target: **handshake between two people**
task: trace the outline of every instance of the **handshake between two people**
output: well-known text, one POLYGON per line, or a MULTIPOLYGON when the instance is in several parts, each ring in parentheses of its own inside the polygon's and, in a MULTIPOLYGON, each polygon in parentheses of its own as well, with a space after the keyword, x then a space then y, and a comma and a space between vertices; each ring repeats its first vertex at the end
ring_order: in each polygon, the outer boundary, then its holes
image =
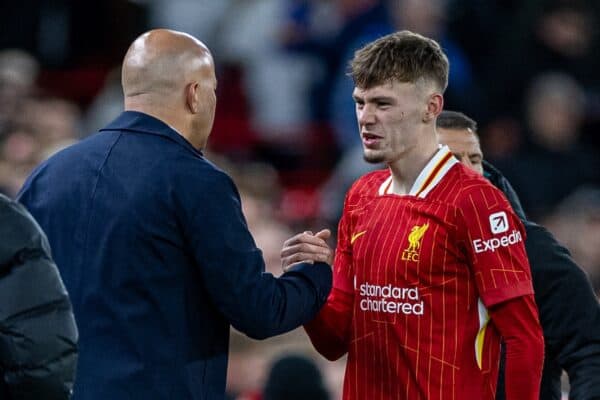
POLYGON ((281 253, 282 270, 286 273, 293 265, 304 262, 312 263, 317 262, 322 262, 333 265, 334 252, 329 246, 326 241, 331 237, 331 231, 328 229, 324 229, 314 234, 310 230, 300 233, 285 241, 281 253))

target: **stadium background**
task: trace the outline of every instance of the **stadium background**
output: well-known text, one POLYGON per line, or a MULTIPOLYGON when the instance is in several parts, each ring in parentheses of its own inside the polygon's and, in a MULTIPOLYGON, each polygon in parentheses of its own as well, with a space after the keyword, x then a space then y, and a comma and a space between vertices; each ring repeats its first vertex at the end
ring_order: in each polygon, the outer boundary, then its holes
MULTIPOLYGON (((272 273, 280 274, 279 251, 284 240, 298 230, 335 227, 345 189, 366 167, 361 157, 351 96, 352 84, 343 73, 354 50, 372 39, 397 29, 409 29, 437 39, 450 57, 451 73, 445 108, 463 111, 478 121, 484 155, 505 173, 518 191, 530 218, 547 225, 570 249, 579 264, 587 270, 600 295, 600 2, 593 0, 147 0, 67 1, 19 0, 0 4, 0 191, 13 197, 32 168, 55 151, 88 135, 115 117, 121 111, 120 62, 131 40, 147 29, 158 27, 177 29, 197 36, 210 47, 215 58, 219 80, 217 114, 207 156, 229 172, 239 186, 248 223, 272 273)), ((283 355, 298 353, 314 360, 321 370, 332 399, 339 398, 344 362, 328 363, 317 356, 301 330, 259 343, 233 332, 228 382, 231 399, 258 399, 272 362, 283 355)), ((278 377, 280 382, 302 363, 295 362, 278 377)))

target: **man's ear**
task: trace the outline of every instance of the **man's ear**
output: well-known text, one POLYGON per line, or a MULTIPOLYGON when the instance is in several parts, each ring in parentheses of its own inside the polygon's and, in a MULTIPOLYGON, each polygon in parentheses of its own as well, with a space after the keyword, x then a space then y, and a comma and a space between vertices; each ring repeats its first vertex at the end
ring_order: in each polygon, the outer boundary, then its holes
POLYGON ((423 122, 428 123, 432 121, 442 112, 444 103, 443 97, 440 93, 435 93, 429 97, 427 104, 426 110, 422 117, 423 122))
POLYGON ((192 114, 196 114, 199 110, 199 92, 198 94, 199 85, 197 82, 193 82, 186 87, 186 105, 192 114))

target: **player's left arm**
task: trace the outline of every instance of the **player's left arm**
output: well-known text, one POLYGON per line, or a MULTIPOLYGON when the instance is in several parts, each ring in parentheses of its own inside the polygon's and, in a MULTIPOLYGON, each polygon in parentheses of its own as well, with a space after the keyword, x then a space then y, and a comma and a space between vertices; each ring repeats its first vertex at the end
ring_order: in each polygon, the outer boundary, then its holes
POLYGON ((539 309, 540 319, 543 327, 548 354, 568 373, 570 386, 570 398, 576 400, 600 399, 600 304, 594 294, 588 277, 572 258, 568 250, 559 243, 547 229, 535 224, 526 222, 528 236, 526 246, 531 266, 539 309))
POLYGON ((348 349, 354 302, 354 274, 352 266, 352 252, 350 242, 350 226, 347 208, 349 203, 346 199, 343 215, 338 226, 337 243, 333 268, 333 286, 326 303, 315 318, 303 326, 316 350, 327 359, 333 361, 338 359, 348 352, 348 349))
POLYGON ((335 361, 347 353, 350 334, 350 328, 353 311, 354 298, 354 294, 351 289, 348 275, 346 271, 349 260, 348 254, 338 247, 335 258, 334 267, 334 283, 326 303, 314 319, 304 325, 304 327, 313 345, 318 352, 330 361, 335 361))
POLYGON ((524 244, 525 238, 525 231, 521 222, 502 193, 489 184, 475 185, 465 190, 460 209, 467 240, 466 249, 475 278, 479 296, 488 310, 492 322, 496 327, 506 343, 506 373, 505 380, 507 400, 537 400, 539 395, 544 349, 543 337, 533 293, 531 274, 524 244))

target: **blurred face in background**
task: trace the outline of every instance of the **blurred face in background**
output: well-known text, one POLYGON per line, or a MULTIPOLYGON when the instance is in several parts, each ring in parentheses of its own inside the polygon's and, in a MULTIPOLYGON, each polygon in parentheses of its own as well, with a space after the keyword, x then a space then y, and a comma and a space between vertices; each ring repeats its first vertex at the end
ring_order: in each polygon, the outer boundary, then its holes
POLYGON ((428 37, 438 38, 442 35, 446 25, 445 17, 447 14, 447 0, 396 0, 389 3, 391 14, 396 26, 405 29, 416 32, 428 37))
POLYGON ((527 110, 528 124, 531 129, 531 136, 537 144, 547 149, 558 152, 569 150, 578 140, 585 107, 585 95, 583 89, 571 76, 560 73, 546 73, 538 76, 529 89, 526 106, 527 110))
POLYGON ((477 135, 469 129, 451 129, 441 128, 437 128, 438 139, 441 144, 447 145, 453 154, 461 163, 480 174, 483 175, 483 167, 482 163, 483 159, 483 155, 477 135))
POLYGON ((600 298, 600 189, 590 186, 580 188, 568 197, 550 214, 546 216, 542 222, 552 232, 556 235, 558 240, 562 242, 568 248, 576 262, 587 272, 597 294, 600 298))

